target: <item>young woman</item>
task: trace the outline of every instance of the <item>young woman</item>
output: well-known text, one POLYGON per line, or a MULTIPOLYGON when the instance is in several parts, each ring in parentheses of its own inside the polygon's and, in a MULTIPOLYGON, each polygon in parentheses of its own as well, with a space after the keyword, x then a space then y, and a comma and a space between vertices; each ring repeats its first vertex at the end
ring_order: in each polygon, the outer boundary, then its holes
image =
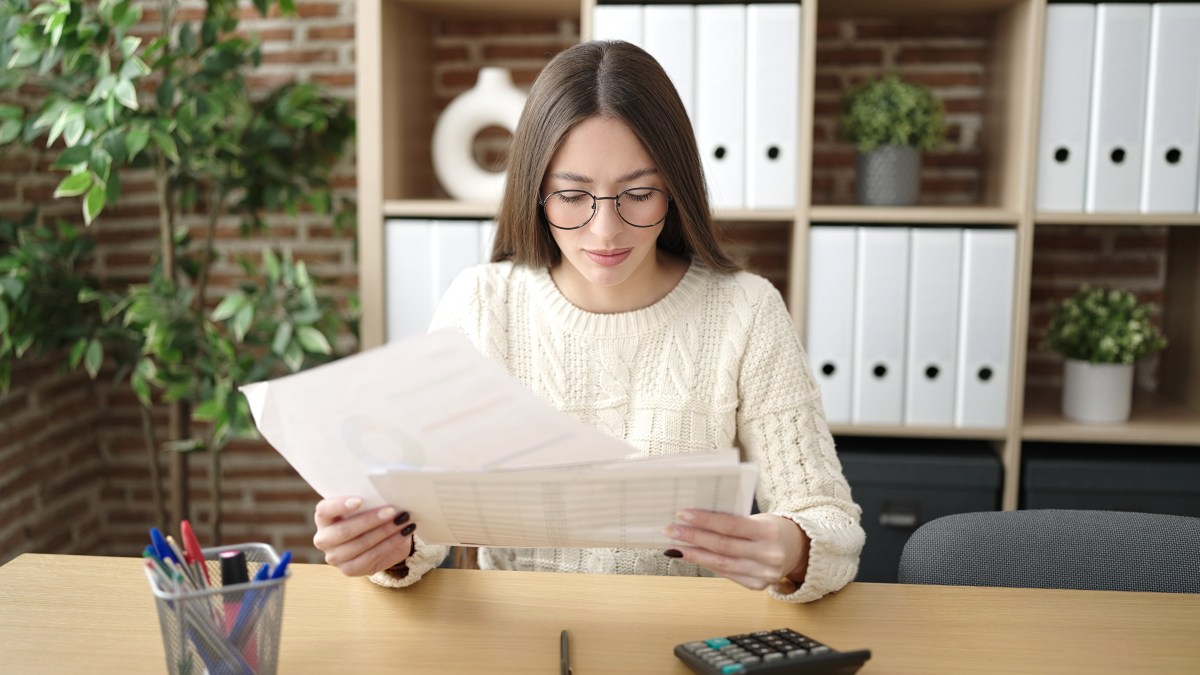
MULTIPOLYGON (((659 64, 643 50, 624 42, 589 42, 570 48, 551 61, 535 81, 514 137, 492 262, 466 271, 453 283, 438 309, 433 328, 456 327, 481 350, 553 405, 651 455, 712 451, 735 446, 761 469, 755 498, 763 513, 746 517, 702 511, 681 512, 663 531, 679 544, 668 551, 592 549, 479 549, 481 568, 572 572, 722 576, 787 601, 809 601, 841 588, 854 577, 864 537, 859 508, 851 499, 796 332, 778 292, 765 279, 743 271, 722 252, 716 240, 693 131, 677 93, 659 64)), ((363 512, 358 497, 324 499, 317 505, 315 545, 346 575, 367 575, 384 586, 407 586, 442 560, 447 547, 422 544, 407 513, 391 506, 363 512)))

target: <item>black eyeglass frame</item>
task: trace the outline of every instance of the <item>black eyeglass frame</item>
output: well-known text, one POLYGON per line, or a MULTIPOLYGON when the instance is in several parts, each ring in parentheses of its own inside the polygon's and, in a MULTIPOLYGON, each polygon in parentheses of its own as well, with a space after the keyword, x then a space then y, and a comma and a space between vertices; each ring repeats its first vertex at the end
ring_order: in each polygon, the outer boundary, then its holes
POLYGON ((652 228, 664 222, 669 212, 673 197, 664 190, 653 187, 632 187, 621 191, 617 195, 601 197, 593 194, 586 190, 576 189, 569 189, 554 191, 538 199, 538 203, 542 210, 542 216, 550 226, 560 230, 568 231, 580 229, 587 226, 595 217, 598 210, 598 201, 613 200, 618 217, 629 226, 642 229, 652 228), (667 198, 667 209, 660 220, 648 225, 640 225, 633 223, 624 217, 620 211, 620 197, 630 192, 647 190, 661 193, 667 198), (566 227, 558 225, 552 222, 545 211, 546 202, 552 197, 564 193, 578 193, 588 195, 593 199, 592 212, 591 216, 580 225, 573 227, 566 227))

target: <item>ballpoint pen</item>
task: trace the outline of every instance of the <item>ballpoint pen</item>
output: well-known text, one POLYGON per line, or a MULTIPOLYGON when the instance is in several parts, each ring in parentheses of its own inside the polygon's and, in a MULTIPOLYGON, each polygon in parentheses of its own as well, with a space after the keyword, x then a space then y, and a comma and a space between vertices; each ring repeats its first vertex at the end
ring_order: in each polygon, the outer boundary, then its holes
POLYGON ((561 675, 572 675, 572 670, 570 664, 569 638, 567 629, 562 629, 560 637, 560 647, 561 675))
POLYGON ((197 564, 204 578, 203 580, 207 586, 211 586, 211 578, 209 574, 202 549, 191 525, 187 519, 181 521, 181 537, 183 541, 185 553, 188 564, 197 564))

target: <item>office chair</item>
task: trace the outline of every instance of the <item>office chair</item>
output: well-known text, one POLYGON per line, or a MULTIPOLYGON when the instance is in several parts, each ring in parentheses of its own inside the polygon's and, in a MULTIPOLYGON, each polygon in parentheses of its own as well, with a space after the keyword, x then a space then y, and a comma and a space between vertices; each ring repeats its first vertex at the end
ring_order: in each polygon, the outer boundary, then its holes
POLYGON ((1131 512, 1068 510, 1030 510, 1026 511, 964 513, 937 518, 919 527, 906 543, 899 566, 900 583, 1098 590, 1200 593, 1200 518, 1131 512))

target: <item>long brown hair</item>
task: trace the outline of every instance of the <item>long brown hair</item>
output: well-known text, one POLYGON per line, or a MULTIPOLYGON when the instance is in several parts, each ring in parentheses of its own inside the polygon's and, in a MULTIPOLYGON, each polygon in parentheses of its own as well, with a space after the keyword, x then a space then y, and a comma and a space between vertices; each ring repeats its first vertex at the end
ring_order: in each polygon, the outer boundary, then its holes
POLYGON ((513 136, 504 195, 499 209, 492 261, 510 260, 532 266, 556 265, 562 256, 536 203, 548 165, 564 138, 578 123, 598 115, 620 119, 633 131, 656 165, 674 199, 656 246, 681 257, 696 259, 717 270, 734 271, 740 268, 719 246, 710 210, 703 172, 692 127, 680 97, 659 63, 643 49, 624 41, 594 41, 576 45, 555 56, 536 78, 513 136))

